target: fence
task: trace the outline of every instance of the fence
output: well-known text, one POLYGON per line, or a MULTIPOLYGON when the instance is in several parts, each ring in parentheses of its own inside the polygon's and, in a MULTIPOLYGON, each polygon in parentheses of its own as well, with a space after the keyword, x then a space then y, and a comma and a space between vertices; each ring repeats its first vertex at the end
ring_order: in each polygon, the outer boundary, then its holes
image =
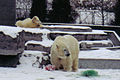
MULTIPOLYGON (((73 10, 77 10, 78 16, 75 21, 76 23, 83 24, 104 24, 102 23, 106 24, 110 24, 112 20, 113 21, 114 19, 114 13, 110 12, 104 12, 107 11, 113 10, 113 6, 115 5, 115 1, 117 0, 76 0, 76 1, 74 0, 73 0, 72 7, 75 9, 73 10), (79 2, 75 2, 77 1, 81 1, 79 2)), ((25 18, 29 17, 30 11, 30 9, 32 5, 32 1, 30 0, 16 0, 16 18, 18 19, 25 18)), ((53 5, 49 3, 52 3, 52 0, 47 0, 47 3, 49 9, 49 6, 51 5, 53 5)), ((46 9, 48 10, 50 10, 48 9, 46 9)), ((51 10, 51 7, 50 8, 51 10)))
POLYGON ((103 24, 103 20, 104 20, 104 24, 110 24, 112 20, 113 22, 114 19, 114 13, 110 12, 104 12, 103 16, 100 10, 89 10, 83 11, 85 10, 80 10, 78 11, 79 15, 77 19, 76 18, 76 23, 85 24, 103 24), (104 14, 104 19, 103 17, 104 14))

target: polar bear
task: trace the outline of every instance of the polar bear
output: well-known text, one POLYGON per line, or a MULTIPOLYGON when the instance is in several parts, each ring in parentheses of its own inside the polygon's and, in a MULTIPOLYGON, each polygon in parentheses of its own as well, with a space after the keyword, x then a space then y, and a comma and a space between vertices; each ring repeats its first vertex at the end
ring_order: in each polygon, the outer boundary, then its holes
POLYGON ((70 35, 66 35, 64 36, 60 36, 56 37, 56 38, 51 48, 50 55, 51 53, 51 61, 52 65, 55 65, 56 67, 56 69, 61 69, 61 68, 65 71, 77 71, 78 69, 78 59, 79 49, 79 45, 77 39, 70 35))
POLYGON ((21 21, 22 20, 17 21, 15 25, 21 27, 30 28, 34 28, 43 27, 42 23, 41 22, 37 16, 35 16, 31 19, 32 18, 26 18, 25 20, 21 21))

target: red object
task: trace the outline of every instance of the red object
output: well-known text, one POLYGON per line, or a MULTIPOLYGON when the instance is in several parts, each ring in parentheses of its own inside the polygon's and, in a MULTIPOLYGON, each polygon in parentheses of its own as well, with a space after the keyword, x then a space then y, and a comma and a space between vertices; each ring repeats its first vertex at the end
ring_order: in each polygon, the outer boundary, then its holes
POLYGON ((47 65, 45 68, 46 70, 51 71, 55 70, 55 66, 53 65, 47 65))

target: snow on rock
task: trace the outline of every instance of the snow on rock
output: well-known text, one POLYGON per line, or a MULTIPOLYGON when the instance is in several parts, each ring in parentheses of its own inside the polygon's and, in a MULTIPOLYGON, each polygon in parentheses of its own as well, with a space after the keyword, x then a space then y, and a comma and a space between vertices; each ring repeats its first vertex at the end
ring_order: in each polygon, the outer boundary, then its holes
POLYGON ((42 36, 42 41, 37 41, 31 40, 26 42, 25 45, 26 46, 29 44, 38 44, 42 45, 46 47, 50 47, 53 43, 55 41, 48 39, 47 35, 48 34, 44 32, 42 36))
POLYGON ((47 29, 34 28, 20 28, 26 32, 37 33, 49 33, 51 32, 47 29))
POLYGON ((20 34, 18 33, 24 30, 25 32, 38 33, 44 33, 42 34, 46 33, 50 33, 51 32, 47 29, 33 28, 24 28, 11 26, 6 26, 0 25, 0 31, 2 32, 6 35, 8 35, 12 37, 13 38, 15 38, 20 34))
POLYGON ((19 34, 19 32, 24 31, 22 29, 18 27, 8 26, 1 26, 0 24, 0 32, 2 32, 6 35, 8 35, 12 37, 12 38, 16 38, 19 34))
POLYGON ((47 34, 48 33, 43 33, 42 39, 42 43, 41 41, 42 45, 45 45, 46 47, 50 47, 53 43, 55 41, 48 39, 47 34))
POLYGON ((45 65, 48 65, 41 62, 44 60, 47 60, 45 61, 49 60, 49 56, 48 53, 40 51, 36 51, 26 50, 23 52, 21 59, 20 57, 20 61, 21 65, 18 66, 25 67, 34 67, 41 68, 45 65))
POLYGON ((38 44, 42 45, 46 47, 50 47, 53 43, 53 41, 51 40, 47 40, 39 41, 29 40, 31 41, 27 41, 25 44, 26 47, 28 44, 38 44))

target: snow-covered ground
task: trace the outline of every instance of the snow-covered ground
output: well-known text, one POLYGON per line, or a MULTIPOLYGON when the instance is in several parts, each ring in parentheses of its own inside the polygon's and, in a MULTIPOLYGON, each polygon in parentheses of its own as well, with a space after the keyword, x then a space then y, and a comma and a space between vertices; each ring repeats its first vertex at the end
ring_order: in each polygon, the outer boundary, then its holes
POLYGON ((85 71, 87 69, 79 69, 79 71, 77 72, 71 72, 55 71, 48 71, 42 70, 38 68, 25 68, 19 67, 17 68, 0 68, 0 80, 120 80, 120 70, 114 70, 108 69, 110 70, 104 69, 106 70, 100 70, 96 69, 97 72, 98 70, 98 74, 101 76, 95 77, 86 77, 80 76, 81 71, 85 71))
MULTIPOLYGON (((48 71, 43 68, 44 69, 36 68, 38 67, 33 67, 31 63, 34 62, 34 57, 30 57, 26 58, 25 57, 21 57, 20 60, 21 64, 16 67, 18 68, 6 68, 0 67, 0 80, 120 80, 120 69, 93 69, 97 71, 98 71, 99 76, 95 77, 85 77, 81 76, 81 72, 89 69, 80 69, 76 72, 72 72, 56 71, 48 71)), ((97 57, 106 58, 120 58, 119 53, 120 55, 120 50, 112 51, 104 49, 99 49, 101 50, 87 51, 80 51, 80 56, 83 57, 90 57, 90 55, 93 55, 94 58, 99 58, 97 57)), ((35 52, 30 51, 26 51, 22 54, 26 54, 31 53, 37 55, 39 55, 40 52, 38 51, 33 51, 35 52)))

